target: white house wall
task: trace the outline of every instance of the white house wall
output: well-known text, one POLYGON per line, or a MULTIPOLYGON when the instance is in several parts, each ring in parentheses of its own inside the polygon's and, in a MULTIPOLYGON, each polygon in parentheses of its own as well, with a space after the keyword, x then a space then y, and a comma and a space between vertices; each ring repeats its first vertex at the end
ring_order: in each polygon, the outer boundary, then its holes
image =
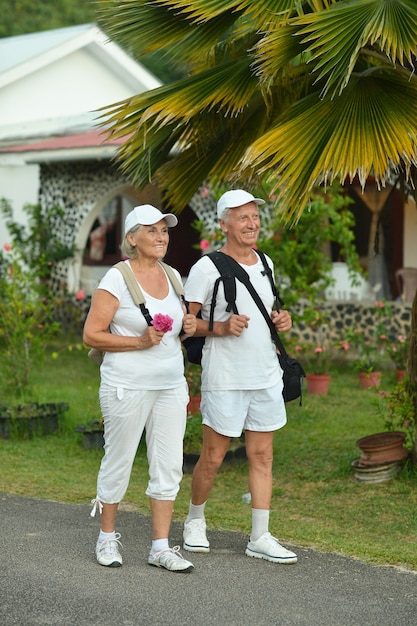
MULTIPOLYGON (((0 138, 53 132, 65 125, 62 120, 90 112, 94 113, 97 109, 110 103, 130 97, 133 92, 116 73, 110 71, 107 66, 98 63, 94 56, 87 49, 83 49, 55 62, 16 82, 1 91, 0 106, 0 138), (27 105, 30 97, 30 106, 27 105)), ((97 117, 97 112, 91 117, 97 117)))
MULTIPOLYGON (((21 224, 27 224, 27 215, 22 209, 25 204, 35 204, 38 202, 39 180, 39 165, 29 165, 24 168, 13 166, 2 166, 0 160, 0 198, 4 198, 10 202, 14 213, 14 219, 21 224)), ((9 236, 2 216, 0 216, 0 247, 3 248, 4 244, 9 242, 9 236)))

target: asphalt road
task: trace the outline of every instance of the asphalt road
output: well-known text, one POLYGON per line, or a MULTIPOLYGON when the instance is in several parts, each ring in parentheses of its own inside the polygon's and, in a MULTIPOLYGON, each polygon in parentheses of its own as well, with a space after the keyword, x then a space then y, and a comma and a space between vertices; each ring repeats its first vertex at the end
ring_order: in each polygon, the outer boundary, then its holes
MULTIPOLYGON (((186 554, 196 567, 191 574, 179 574, 149 566, 146 561, 150 543, 150 517, 121 509, 118 516, 118 530, 122 535, 124 565, 120 568, 105 568, 96 563, 94 549, 100 521, 90 518, 90 505, 73 505, 0 494, 1 548, 0 589, 0 626, 78 626, 195 625, 244 626, 248 625, 311 626, 417 626, 417 573, 391 567, 378 567, 334 554, 323 553, 297 546, 287 546, 297 552, 299 559, 297 565, 280 565, 246 557, 244 553, 247 537, 240 533, 208 532, 212 550, 209 554, 186 554)), ((170 545, 181 544, 182 524, 173 524, 170 545)))

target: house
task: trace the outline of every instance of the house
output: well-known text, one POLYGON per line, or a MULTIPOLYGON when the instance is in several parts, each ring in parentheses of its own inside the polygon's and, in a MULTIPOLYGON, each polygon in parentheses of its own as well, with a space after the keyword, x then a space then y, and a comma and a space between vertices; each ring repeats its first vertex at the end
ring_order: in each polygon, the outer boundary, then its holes
MULTIPOLYGON (((107 268, 119 258, 119 247, 124 216, 134 205, 149 202, 163 209, 157 189, 152 184, 141 190, 132 187, 120 172, 113 161, 118 141, 108 141, 98 126, 99 108, 159 86, 160 81, 113 42, 94 23, 72 27, 0 39, 0 197, 11 201, 16 221, 24 223, 26 218, 22 206, 40 202, 45 208, 57 205, 63 208, 65 216, 60 226, 65 243, 77 245, 78 253, 73 263, 62 270, 63 274, 56 277, 58 283, 66 282, 71 293, 81 288, 88 294, 92 292, 107 268)), ((170 261, 185 274, 199 252, 190 245, 198 239, 190 224, 198 216, 187 206, 176 234, 173 230, 170 261)), ((9 240, 5 224, 0 220, 0 242, 2 246, 9 240)))
MULTIPOLYGON (((40 203, 46 208, 58 205, 64 209, 64 219, 59 226, 66 244, 76 244, 78 252, 73 262, 56 276, 57 290, 63 282, 72 293, 81 288, 90 295, 103 274, 118 259, 124 216, 134 205, 149 202, 163 209, 158 189, 150 184, 143 189, 134 188, 118 169, 113 159, 119 142, 108 140, 98 126, 99 110, 103 107, 160 85, 160 81, 113 42, 94 23, 0 39, 0 197, 10 200, 17 221, 24 222, 23 204, 40 203)), ((352 206, 357 222, 355 234, 357 248, 369 275, 371 292, 366 284, 360 291, 348 283, 336 249, 331 250, 337 280, 334 290, 327 293, 330 300, 366 299, 372 295, 394 300, 405 293, 409 299, 416 290, 405 286, 417 276, 417 213, 414 201, 405 198, 391 185, 379 192, 371 183, 363 195, 359 185, 352 184, 346 190, 353 200, 352 206), (383 253, 376 258, 371 247, 377 227, 380 231, 383 253)), ((179 226, 172 231, 170 248, 166 260, 179 269, 184 276, 199 255, 197 234, 191 224, 197 217, 211 227, 215 222, 214 200, 201 189, 181 213, 179 226)), ((0 216, 0 246, 7 242, 8 234, 0 216)))

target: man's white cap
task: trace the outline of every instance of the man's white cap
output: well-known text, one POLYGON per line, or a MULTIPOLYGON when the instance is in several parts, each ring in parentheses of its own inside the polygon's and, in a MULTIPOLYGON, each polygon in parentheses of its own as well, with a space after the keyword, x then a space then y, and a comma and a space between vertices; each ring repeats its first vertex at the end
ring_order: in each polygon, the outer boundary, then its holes
POLYGON ((125 222, 125 235, 137 225, 153 225, 164 219, 166 222, 168 227, 173 227, 178 224, 178 220, 176 216, 170 213, 166 214, 162 213, 160 210, 149 204, 146 204, 135 207, 126 217, 125 222))
POLYGON ((266 204, 263 199, 257 198, 245 190, 238 189, 228 191, 223 194, 218 201, 217 206, 217 215, 220 219, 224 210, 228 208, 235 208, 241 206, 250 202, 254 202, 258 205, 266 204))

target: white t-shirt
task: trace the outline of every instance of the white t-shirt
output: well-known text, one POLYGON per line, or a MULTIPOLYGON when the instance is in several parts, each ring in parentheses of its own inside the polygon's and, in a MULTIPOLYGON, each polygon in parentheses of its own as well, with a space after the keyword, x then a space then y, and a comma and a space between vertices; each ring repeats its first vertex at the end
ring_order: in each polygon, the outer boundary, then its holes
MULTIPOLYGON (((250 319, 247 326, 239 337, 232 336, 220 337, 206 337, 202 359, 202 390, 207 391, 241 389, 264 389, 275 385, 282 374, 276 354, 276 349, 271 337, 269 328, 257 305, 244 285, 236 278, 236 305, 239 314, 246 314, 250 319)), ((210 308, 215 280, 219 277, 219 272, 210 258, 203 256, 191 269, 185 288, 187 301, 202 303, 202 318, 209 320, 210 308)), ((264 270, 262 262, 258 257, 258 262, 251 266, 241 264, 250 277, 252 283, 265 305, 268 312, 272 311, 274 299, 270 282, 267 276, 262 274, 264 270)), ((224 287, 222 281, 219 286, 214 313, 214 321, 226 321, 231 315, 226 309, 227 304, 224 294, 224 287)), ((272 267, 272 260, 267 258, 268 264, 272 267)))
MULTIPOLYGON (((165 334, 161 343, 148 349, 122 352, 106 352, 100 370, 102 382, 113 386, 136 390, 165 389, 173 388, 185 383, 184 370, 184 361, 179 338, 184 312, 179 298, 167 277, 169 292, 166 298, 159 300, 149 295, 141 288, 146 300, 146 305, 152 317, 158 313, 168 315, 174 320, 173 329, 165 334)), ((115 268, 111 268, 102 279, 98 287, 107 291, 116 297, 120 303, 110 326, 111 333, 123 336, 142 336, 146 330, 147 324, 141 310, 135 305, 121 272, 115 268)), ((181 280, 179 273, 174 270, 179 280, 181 280)))

